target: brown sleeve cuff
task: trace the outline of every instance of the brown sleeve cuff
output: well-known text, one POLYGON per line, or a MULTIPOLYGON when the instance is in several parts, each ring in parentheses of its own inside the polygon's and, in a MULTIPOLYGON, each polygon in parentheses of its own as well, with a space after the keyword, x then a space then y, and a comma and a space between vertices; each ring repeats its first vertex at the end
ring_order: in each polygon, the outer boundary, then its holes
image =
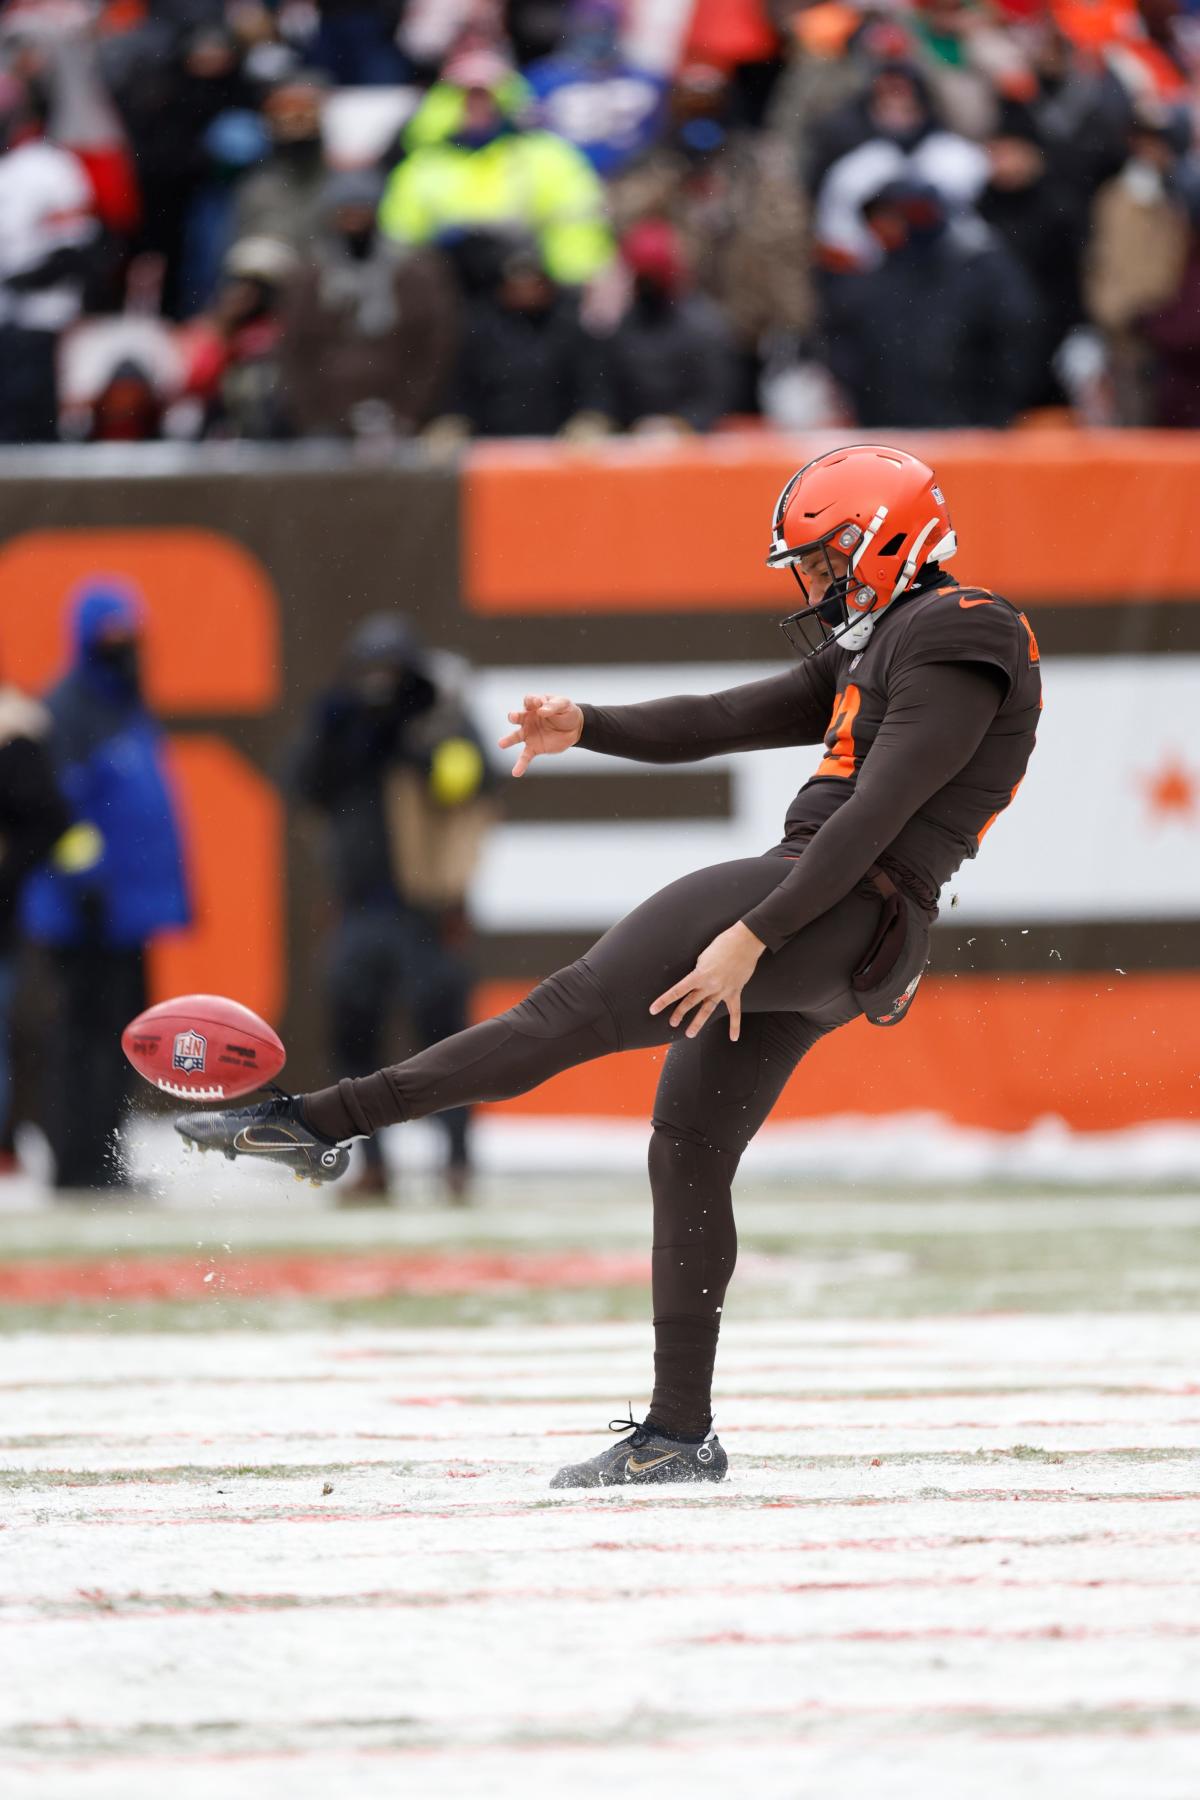
POLYGON ((334 1086, 306 1094, 302 1098, 303 1116, 313 1128, 325 1136, 338 1141, 373 1133, 384 1125, 401 1121, 406 1115, 397 1106, 396 1097, 383 1070, 359 1079, 344 1078, 334 1086))
POLYGON ((793 933, 772 923, 770 909, 770 902, 773 896, 768 896, 767 900, 742 917, 741 921, 765 946, 770 953, 780 949, 793 933))
POLYGON ((578 703, 583 717, 583 727, 574 747, 579 747, 603 753, 608 748, 607 740, 609 736, 605 729, 599 709, 591 705, 578 703))

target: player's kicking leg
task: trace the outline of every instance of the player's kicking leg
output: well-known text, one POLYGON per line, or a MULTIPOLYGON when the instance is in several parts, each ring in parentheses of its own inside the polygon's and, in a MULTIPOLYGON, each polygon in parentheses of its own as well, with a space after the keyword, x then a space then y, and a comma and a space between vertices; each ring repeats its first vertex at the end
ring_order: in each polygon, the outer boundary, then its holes
MULTIPOLYGON (((345 1079, 332 1088, 291 1098, 282 1096, 245 1109, 195 1112, 176 1119, 175 1128, 187 1141, 205 1149, 216 1148, 232 1159, 241 1156, 277 1162, 315 1181, 336 1180, 349 1164, 348 1140, 400 1122, 479 1102, 505 1099, 536 1086, 561 1070, 620 1048, 609 1005, 594 979, 578 963, 543 982, 515 1008, 433 1045, 401 1064, 361 1079, 345 1079)), ((665 1021, 647 1016, 648 1041, 665 1041, 671 1033, 665 1021)))
POLYGON ((308 1179, 318 1184, 338 1179, 345 1172, 350 1160, 349 1149, 316 1129, 306 1120, 300 1098, 281 1095, 258 1105, 243 1109, 195 1112, 176 1119, 175 1128, 186 1141, 203 1151, 218 1150, 231 1159, 241 1156, 270 1161, 291 1169, 298 1179, 308 1179))
MULTIPOLYGON (((302 1096, 276 1098, 245 1109, 195 1112, 176 1119, 175 1128, 186 1141, 203 1149, 218 1149, 231 1159, 246 1156, 278 1163, 316 1182, 337 1180, 349 1164, 347 1141, 393 1124, 473 1103, 508 1098, 535 1086, 563 1069, 619 1048, 607 1006, 594 981, 576 966, 548 979, 508 1013, 457 1033, 391 1069, 302 1096), (361 1094, 374 1103, 370 1113, 363 1109, 361 1094)), ((651 1021, 660 1040, 668 1033, 664 1021, 651 1021)))
POLYGON ((347 1139, 371 1134, 387 1126, 478 1103, 505 1100, 537 1086, 563 1070, 616 1051, 674 1041, 666 1015, 650 1016, 649 1002, 726 923, 763 898, 781 880, 781 865, 766 858, 751 858, 715 866, 668 886, 621 921, 579 962, 549 977, 510 1011, 444 1039, 398 1065, 291 1100, 275 1099, 247 1109, 196 1112, 177 1119, 176 1128, 188 1142, 226 1154, 274 1161, 317 1181, 335 1180, 348 1165, 347 1139))

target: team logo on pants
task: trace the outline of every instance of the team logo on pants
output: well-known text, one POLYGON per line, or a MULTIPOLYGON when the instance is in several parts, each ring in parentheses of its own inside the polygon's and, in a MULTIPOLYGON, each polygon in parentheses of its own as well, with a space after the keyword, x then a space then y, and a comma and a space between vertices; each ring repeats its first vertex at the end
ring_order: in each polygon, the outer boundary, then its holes
POLYGON ((205 1067, 207 1044, 206 1037, 194 1031, 186 1031, 177 1033, 174 1040, 172 1062, 174 1069, 186 1072, 202 1072, 205 1067))
POLYGON ((913 978, 900 996, 893 1001, 891 1011, 881 1016, 873 1022, 882 1025, 889 1025, 898 1023, 905 1013, 916 991, 924 971, 920 970, 913 978))

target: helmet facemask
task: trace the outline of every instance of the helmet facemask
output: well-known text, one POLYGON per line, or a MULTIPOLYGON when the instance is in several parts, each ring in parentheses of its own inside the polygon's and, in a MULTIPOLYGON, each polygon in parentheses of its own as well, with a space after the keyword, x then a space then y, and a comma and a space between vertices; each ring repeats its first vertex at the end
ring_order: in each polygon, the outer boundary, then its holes
POLYGON ((772 556, 772 564, 789 568, 804 597, 805 605, 779 622, 793 650, 806 659, 834 642, 853 652, 863 648, 873 629, 877 592, 856 574, 856 565, 867 537, 858 526, 847 522, 809 543, 790 548, 785 556, 772 556), (811 577, 806 581, 799 559, 820 554, 826 578, 821 599, 813 601, 810 590, 811 577), (829 550, 839 550, 847 562, 843 573, 838 574, 829 550))

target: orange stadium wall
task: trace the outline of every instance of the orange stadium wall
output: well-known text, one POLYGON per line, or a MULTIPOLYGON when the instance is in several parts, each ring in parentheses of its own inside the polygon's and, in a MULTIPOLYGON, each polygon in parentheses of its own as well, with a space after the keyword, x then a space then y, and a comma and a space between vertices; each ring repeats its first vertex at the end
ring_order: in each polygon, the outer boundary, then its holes
MULTIPOLYGON (((430 641, 471 660, 481 726, 493 736, 507 699, 530 679, 601 698, 748 677, 784 654, 774 621, 790 604, 785 580, 762 567, 771 501, 792 467, 827 444, 747 434, 674 448, 631 442, 588 453, 535 444, 480 447, 459 468, 290 465, 282 455, 170 473, 139 457, 79 480, 32 472, 0 476, 0 656, 6 676, 42 690, 61 665, 69 597, 87 575, 121 576, 142 591, 150 614, 149 691, 171 731, 173 766, 189 833, 198 924, 155 949, 158 993, 219 986, 261 1009, 286 1031, 297 1086, 329 1074, 321 1032, 321 957, 333 915, 319 827, 284 804, 288 750, 311 696, 330 678, 347 632, 371 611, 401 607, 430 641)), ((1047 718, 1025 791, 953 890, 935 935, 932 972, 908 1022, 892 1033, 854 1024, 817 1047, 791 1083, 776 1116, 796 1120, 842 1112, 918 1110, 1007 1131, 1052 1114, 1083 1130, 1193 1116, 1200 1055, 1200 551, 1200 447, 1186 436, 1030 434, 904 440, 937 463, 960 535, 962 576, 1005 592, 1029 611, 1043 649, 1047 718)), ((810 759, 796 751, 665 772, 624 765, 561 768, 507 789, 508 815, 490 844, 478 896, 478 1010, 491 1011, 585 947, 614 914, 669 873, 769 844, 810 759)), ((660 1056, 635 1054, 566 1076, 513 1105, 524 1113, 645 1117, 660 1056)))

